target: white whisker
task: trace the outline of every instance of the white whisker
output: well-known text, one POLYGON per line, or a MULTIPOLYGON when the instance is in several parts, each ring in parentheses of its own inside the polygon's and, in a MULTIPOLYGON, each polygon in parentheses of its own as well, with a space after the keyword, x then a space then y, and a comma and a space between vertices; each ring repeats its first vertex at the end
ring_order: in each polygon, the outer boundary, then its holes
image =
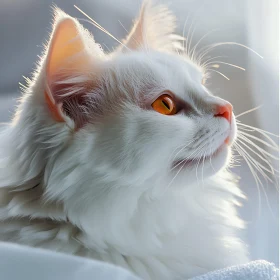
POLYGON ((260 105, 256 107, 246 111, 242 113, 239 113, 241 114, 234 116, 237 118, 244 115, 254 111, 257 110, 263 106, 261 105, 260 105))
MULTIPOLYGON (((264 165, 262 165, 257 161, 251 157, 247 151, 245 151, 245 149, 240 145, 236 142, 235 144, 239 147, 239 149, 243 150, 243 155, 247 154, 246 155, 247 159, 255 168, 263 177, 266 180, 270 181, 271 183, 273 182, 269 176, 262 170, 266 168, 262 166, 264 165)), ((243 142, 242 144, 244 144, 243 142)), ((261 183, 261 180, 260 181, 261 183)))
POLYGON ((272 145, 259 138, 255 136, 240 130, 239 132, 238 130, 238 134, 245 136, 246 136, 255 140, 274 150, 277 151, 278 151, 279 147, 275 143, 272 145))
MULTIPOLYGON (((263 155, 267 158, 267 156, 273 159, 278 160, 278 157, 275 156, 259 146, 247 137, 246 136, 241 134, 242 133, 239 133, 237 141, 241 139, 245 141, 256 149, 263 155)), ((275 149, 275 151, 278 151, 278 149, 275 149)))
POLYGON ((202 169, 202 184, 204 187, 204 166, 206 155, 206 151, 205 151, 203 156, 202 169))
POLYGON ((274 175, 274 171, 275 171, 274 169, 268 160, 266 159, 254 150, 245 143, 242 141, 241 140, 241 139, 252 145, 254 144, 253 142, 251 143, 245 140, 248 140, 243 138, 240 139, 241 138, 237 139, 238 142, 242 144, 252 152, 256 155, 268 165, 271 170, 269 170, 264 166, 262 164, 258 163, 260 166, 261 167, 268 172, 274 175))
MULTIPOLYGON (((191 156, 199 154, 202 149, 206 144, 204 144, 200 149, 196 149, 190 156, 181 161, 175 166, 170 170, 172 170, 182 163, 183 161, 188 160, 191 156)), ((182 169, 183 169, 186 163, 185 161, 182 166, 175 175, 172 179, 170 183, 168 184, 167 188, 169 188, 182 169)), ((193 161, 195 158, 192 159, 192 160, 193 161)))
POLYGON ((264 133, 263 135, 267 134, 270 135, 274 136, 279 138, 279 135, 274 134, 270 132, 257 128, 249 125, 244 124, 237 120, 237 125, 241 125, 242 126, 247 127, 256 131, 260 133, 264 133))
POLYGON ((193 19, 190 27, 188 33, 186 40, 186 51, 188 52, 186 52, 189 58, 190 58, 190 52, 192 39, 194 32, 195 28, 193 28, 192 34, 191 31, 192 27, 194 23, 194 20, 196 19, 193 19), (189 36, 191 36, 190 39, 189 41, 189 36))
MULTIPOLYGON (((193 140, 189 142, 180 149, 180 147, 179 147, 180 150, 176 153, 172 160, 173 161, 179 153, 187 147, 189 146, 187 145, 189 145, 195 141, 196 140, 193 140)), ((179 148, 177 148, 173 151, 173 153, 172 152, 170 157, 171 159, 171 157, 175 151, 179 148)))
POLYGON ((239 148, 238 144, 235 141, 234 146, 234 147, 236 150, 243 158, 247 164, 255 180, 257 186, 258 196, 259 203, 258 212, 258 216, 260 216, 261 202, 261 198, 260 185, 262 184, 261 181, 256 173, 252 167, 250 162, 247 159, 247 157, 243 150, 239 148))
MULTIPOLYGON (((198 148, 187 157, 178 162, 171 170, 172 171, 173 170, 178 166, 184 161, 190 159, 190 157, 196 155, 196 152, 199 151, 199 148, 198 148)), ((201 147, 202 149, 206 144, 201 147)), ((193 160, 196 158, 191 159, 193 160)), ((194 142, 193 140, 192 142, 194 142)))
MULTIPOLYGON (((263 184, 251 165, 255 166, 256 170, 266 179, 268 179, 268 181, 272 182, 269 177, 267 177, 266 173, 265 175, 261 168, 257 165, 255 165, 259 163, 258 162, 253 160, 254 159, 250 160, 251 157, 249 155, 237 142, 236 144, 235 142, 234 147, 238 152, 240 155, 241 153, 255 179, 257 185, 259 200, 259 210, 260 210, 261 200, 261 196, 259 186, 261 186, 263 191, 269 208, 274 218, 275 216, 272 209, 266 192, 264 188, 263 184)), ((243 143, 242 143, 243 145, 245 144, 243 143)), ((260 211, 259 212, 260 215, 260 211)))
POLYGON ((205 65, 205 67, 206 67, 211 64, 214 63, 218 63, 228 65, 239 69, 243 71, 247 70, 246 69, 237 65, 225 62, 219 61, 212 61, 212 62, 205 65))
MULTIPOLYGON (((183 29, 183 36, 181 37, 185 38, 185 31, 186 25, 189 19, 189 14, 184 24, 183 29)), ((186 38, 183 43, 183 48, 185 52, 186 54, 187 52, 187 48, 186 50, 187 44, 187 39, 189 38, 186 38)))
POLYGON ((228 80, 230 80, 227 76, 222 73, 218 71, 213 69, 209 69, 208 71, 212 71, 218 73, 219 74, 228 80))
POLYGON ((254 53, 258 56, 263 59, 263 57, 258 53, 249 47, 245 45, 239 43, 233 42, 223 42, 219 43, 215 43, 211 45, 210 44, 204 52, 203 50, 201 54, 199 54, 199 58, 200 60, 208 53, 209 53, 210 50, 216 47, 224 45, 235 45, 245 48, 250 51, 254 53))
POLYGON ((198 185, 199 185, 198 171, 198 167, 200 162, 201 157, 200 156, 196 166, 196 177, 198 185))
POLYGON ((213 156, 212 150, 212 146, 210 146, 210 155, 211 153, 210 160, 210 164, 212 168, 212 169, 216 174, 216 171, 212 164, 212 154, 213 156))
POLYGON ((199 39, 201 40, 198 40, 198 41, 190 51, 191 60, 194 60, 195 54, 196 49, 201 41, 210 34, 220 29, 214 29, 208 32, 199 39))
POLYGON ((218 58, 225 58, 228 56, 216 56, 208 58, 205 62, 201 63, 201 67, 203 68, 207 68, 205 67, 213 62, 211 61, 218 58))
POLYGON ((102 31, 106 34, 112 38, 124 47, 129 50, 130 50, 127 46, 120 41, 114 36, 99 24, 83 11, 75 5, 74 6, 74 7, 90 20, 92 24, 102 31))

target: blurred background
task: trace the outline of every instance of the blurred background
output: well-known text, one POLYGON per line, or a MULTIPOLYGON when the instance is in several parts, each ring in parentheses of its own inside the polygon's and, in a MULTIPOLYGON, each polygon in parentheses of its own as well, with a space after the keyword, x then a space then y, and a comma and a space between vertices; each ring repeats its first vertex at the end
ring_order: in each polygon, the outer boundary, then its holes
MULTIPOLYGON (((279 131, 279 15, 278 0, 171 0, 167 1, 163 0, 158 2, 167 4, 177 17, 178 21, 178 33, 182 35, 185 23, 185 35, 193 33, 192 45, 196 44, 209 31, 214 30, 199 43, 201 47, 214 43, 225 42, 236 42, 247 46, 253 49, 261 55, 263 59, 244 48, 237 46, 223 45, 212 50, 211 56, 223 56, 219 60, 244 67, 245 71, 223 64, 218 70, 231 79, 229 81, 217 73, 213 72, 208 84, 213 93, 230 101, 234 106, 234 110, 236 115, 260 105, 260 109, 238 118, 244 123, 261 128, 278 135, 279 131)), ((0 0, 0 122, 8 121, 14 112, 16 100, 20 95, 19 82, 24 83, 23 75, 29 77, 51 29, 51 5, 55 4, 73 17, 86 19, 83 15, 74 8, 75 4, 93 18, 117 38, 124 38, 140 8, 142 1, 138 0, 31 0, 0 0)), ((264 259, 279 264, 279 193, 274 184, 264 183, 265 194, 261 189, 261 199, 259 198, 256 183, 244 160, 240 166, 233 169, 241 178, 240 187, 248 198, 240 212, 241 217, 247 222, 248 226, 246 240, 250 247, 252 259, 264 259)), ((107 51, 117 46, 115 41, 87 22, 82 22, 93 34, 97 42, 107 51)))

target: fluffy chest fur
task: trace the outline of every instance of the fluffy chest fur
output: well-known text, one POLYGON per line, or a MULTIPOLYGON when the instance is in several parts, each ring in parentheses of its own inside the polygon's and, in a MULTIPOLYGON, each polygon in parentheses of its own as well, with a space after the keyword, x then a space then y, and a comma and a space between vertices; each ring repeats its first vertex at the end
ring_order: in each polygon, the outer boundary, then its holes
MULTIPOLYGON (((241 195, 235 184, 231 182, 234 178, 230 176, 226 179, 222 178, 205 181, 203 185, 194 185, 175 194, 167 191, 160 199, 152 199, 144 195, 135 202, 129 193, 111 193, 98 197, 93 203, 94 207, 88 212, 81 209, 84 219, 91 222, 85 230, 77 226, 67 220, 67 214, 60 203, 47 203, 42 200, 42 191, 39 186, 30 190, 10 193, 6 190, 1 190, 1 220, 0 235, 2 240, 50 249, 92 258, 120 265, 136 273, 144 279, 186 279, 219 268, 248 261, 247 248, 238 237, 238 229, 243 228, 243 224, 239 219, 235 210, 236 198, 241 195), (111 203, 107 203, 109 195, 111 203), (227 186, 226 192, 223 185, 227 186)), ((72 209, 78 217, 77 209, 72 209)))

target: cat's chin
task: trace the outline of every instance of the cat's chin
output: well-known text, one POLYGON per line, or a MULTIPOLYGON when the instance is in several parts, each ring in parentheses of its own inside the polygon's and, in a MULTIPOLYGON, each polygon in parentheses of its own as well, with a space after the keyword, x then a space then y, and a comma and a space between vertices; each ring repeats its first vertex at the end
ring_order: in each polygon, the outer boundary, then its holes
POLYGON ((193 176, 196 180, 201 177, 205 178, 211 176, 215 174, 223 168, 225 167, 229 157, 230 147, 227 143, 223 143, 215 152, 208 156, 199 158, 191 159, 184 159, 178 160, 174 162, 171 168, 173 172, 178 173, 179 177, 188 176, 188 179, 193 176))

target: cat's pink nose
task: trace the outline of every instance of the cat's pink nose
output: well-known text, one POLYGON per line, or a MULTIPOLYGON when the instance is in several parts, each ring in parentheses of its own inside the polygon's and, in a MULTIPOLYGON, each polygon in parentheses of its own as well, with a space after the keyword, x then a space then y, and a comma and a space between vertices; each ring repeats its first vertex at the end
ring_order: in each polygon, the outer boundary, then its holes
POLYGON ((223 117, 229 121, 230 124, 231 122, 232 114, 232 110, 233 108, 231 104, 229 103, 228 103, 224 105, 218 105, 216 109, 216 114, 213 116, 218 117, 223 117))

